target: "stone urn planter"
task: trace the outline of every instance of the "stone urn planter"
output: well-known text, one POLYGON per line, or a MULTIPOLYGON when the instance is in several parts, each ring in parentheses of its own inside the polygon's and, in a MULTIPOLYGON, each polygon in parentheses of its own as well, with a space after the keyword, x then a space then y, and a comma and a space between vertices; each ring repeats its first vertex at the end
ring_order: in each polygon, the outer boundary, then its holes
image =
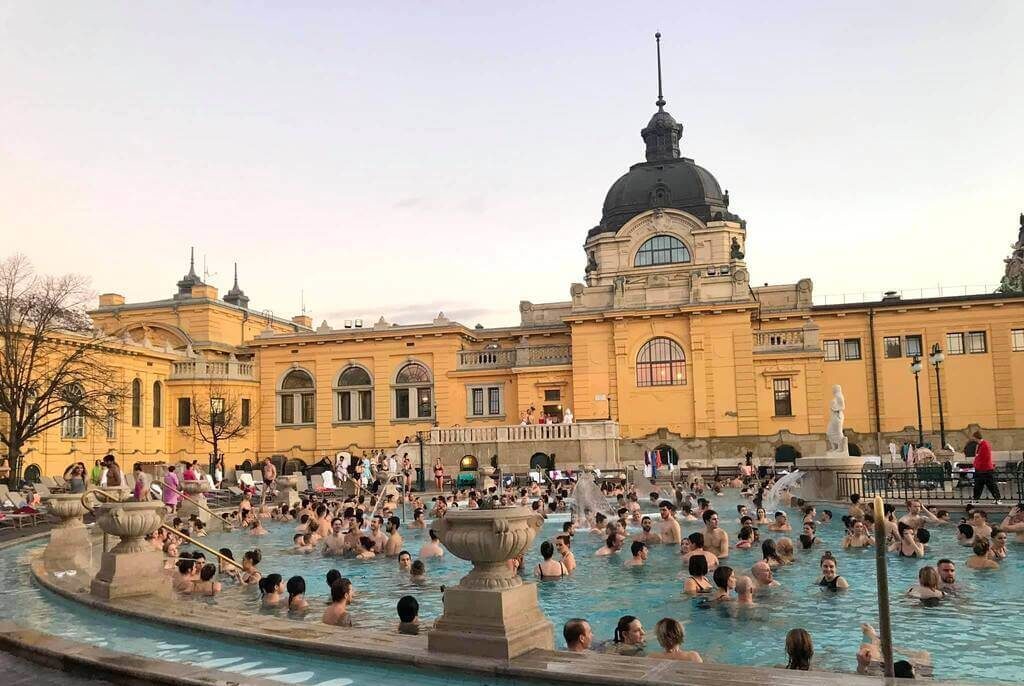
POLYGON ((183 480, 182 485, 182 492, 189 497, 181 499, 178 514, 183 519, 187 520, 194 515, 205 524, 209 524, 211 517, 208 511, 209 507, 204 494, 210 490, 210 485, 206 479, 199 480, 183 480))
POLYGON ((91 584, 92 594, 108 599, 164 592, 169 589, 169 578, 162 573, 163 553, 154 550, 144 537, 156 531, 164 522, 165 510, 162 503, 149 501, 143 502, 125 502, 103 503, 93 509, 97 524, 106 534, 119 537, 119 543, 103 554, 99 570, 91 584))
POLYGON ((290 508, 298 505, 302 501, 299 497, 299 474, 283 474, 277 478, 276 485, 282 502, 287 503, 290 508))
POLYGON ((449 510, 433 527, 442 543, 456 556, 472 562, 474 568, 456 586, 446 590, 443 598, 444 612, 428 635, 428 648, 432 651, 470 655, 508 660, 534 649, 553 649, 553 630, 550 622, 538 608, 536 584, 526 582, 510 568, 508 561, 524 553, 534 540, 543 523, 543 518, 526 507, 505 507, 493 509, 449 510))
POLYGON ((61 520, 51 531, 49 542, 43 554, 44 562, 49 569, 58 570, 76 569, 85 570, 90 568, 92 559, 92 548, 88 531, 83 521, 83 517, 88 511, 82 500, 81 494, 51 494, 44 501, 49 512, 57 516, 61 520))

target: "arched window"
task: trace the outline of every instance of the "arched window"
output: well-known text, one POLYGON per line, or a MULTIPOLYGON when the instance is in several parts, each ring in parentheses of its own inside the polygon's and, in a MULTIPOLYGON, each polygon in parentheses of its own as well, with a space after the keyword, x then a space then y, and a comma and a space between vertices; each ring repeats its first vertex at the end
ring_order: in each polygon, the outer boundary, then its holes
POLYGON ((309 373, 301 369, 293 369, 282 380, 280 390, 278 391, 280 412, 279 417, 280 424, 284 425, 315 424, 315 389, 313 380, 309 373))
POLYGON ((410 362, 401 368, 396 375, 394 387, 394 419, 428 419, 433 417, 432 378, 428 369, 422 364, 415 362, 410 362))
POLYGON ((677 237, 666 235, 658 235, 650 238, 642 244, 636 255, 634 266, 641 267, 679 263, 687 263, 692 260, 688 248, 677 237))
POLYGON ((335 388, 336 408, 335 422, 360 422, 373 420, 373 398, 372 379, 369 373, 365 368, 351 364, 339 374, 335 388))
POLYGON ((132 407, 131 411, 132 415, 132 427, 140 427, 142 423, 142 412, 141 408, 142 398, 142 381, 137 378, 132 381, 132 398, 131 396, 132 407))
POLYGON ((643 387, 649 386, 682 385, 686 384, 685 356, 680 345, 671 339, 660 337, 651 340, 644 344, 637 355, 637 385, 643 387))
POLYGON ((152 421, 154 427, 158 428, 162 426, 162 385, 160 381, 155 381, 153 385, 152 398, 152 404, 153 416, 152 421))
POLYGON ((67 406, 61 426, 61 433, 63 438, 74 439, 80 439, 85 437, 85 413, 82 405, 84 390, 80 384, 72 383, 67 386, 62 393, 63 399, 67 406))

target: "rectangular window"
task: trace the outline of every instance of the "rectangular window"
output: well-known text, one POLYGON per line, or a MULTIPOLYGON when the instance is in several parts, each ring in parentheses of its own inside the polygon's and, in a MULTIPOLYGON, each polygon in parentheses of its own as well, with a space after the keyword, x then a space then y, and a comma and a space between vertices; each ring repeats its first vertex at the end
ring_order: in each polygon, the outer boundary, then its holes
POLYGON ((427 418, 431 417, 433 413, 431 388, 427 387, 426 387, 416 389, 417 393, 417 413, 419 418, 427 418))
POLYGON ((294 396, 289 394, 281 396, 281 424, 291 424, 295 423, 294 414, 294 396))
POLYGON ((791 384, 790 379, 775 379, 773 383, 775 416, 782 417, 792 416, 791 389, 791 384))
POLYGON ((373 419, 372 396, 372 391, 368 390, 358 391, 359 407, 359 419, 362 421, 369 421, 373 419))
POLYGON ((340 421, 347 422, 352 420, 351 403, 351 392, 347 391, 338 392, 338 405, 339 412, 338 416, 340 421))
POLYGON ((80 410, 72 410, 65 418, 62 424, 62 437, 70 439, 79 439, 85 437, 85 418, 80 410))
POLYGON ((406 419, 410 418, 410 400, 409 396, 410 390, 406 388, 395 389, 395 416, 399 419, 406 419))
POLYGON ((214 397, 210 399, 210 420, 211 426, 223 426, 225 423, 225 403, 224 398, 214 397))
POLYGON ((484 416, 484 388, 475 388, 471 390, 472 396, 472 401, 471 414, 474 416, 484 416))
POLYGON ((946 333, 946 342, 947 354, 954 355, 961 355, 965 353, 964 340, 964 333, 946 333))
POLYGON ((922 356, 923 344, 921 335, 909 335, 905 337, 905 354, 907 357, 922 356))
POLYGON ((1024 352, 1024 329, 1013 329, 1011 332, 1011 350, 1014 352, 1024 352))
POLYGON ((902 356, 902 351, 901 338, 898 336, 887 336, 883 338, 884 358, 898 358, 902 356))
POLYGON ((974 354, 987 352, 986 337, 986 333, 983 331, 967 332, 967 352, 974 354))
POLYGON ((116 439, 117 427, 117 418, 116 411, 112 410, 108 410, 107 414, 105 427, 106 431, 106 437, 108 440, 112 440, 116 439))
POLYGON ((859 338, 844 339, 844 358, 847 360, 861 360, 861 343, 859 338))
POLYGON ((190 426, 191 422, 191 399, 187 397, 182 397, 178 399, 177 406, 177 426, 181 427, 190 426))
POLYGON ((487 389, 488 393, 488 413, 493 416, 500 415, 501 413, 501 391, 500 387, 492 387, 487 389))
POLYGON ((556 389, 550 389, 544 391, 544 400, 547 402, 555 402, 560 401, 560 390, 556 389))
POLYGON ((303 393, 301 396, 301 407, 302 423, 311 424, 315 422, 314 411, 314 394, 310 393, 303 393))
POLYGON ((823 340, 824 350, 824 361, 841 361, 841 348, 839 340, 823 340))
POLYGON ((469 387, 468 392, 468 415, 472 417, 494 417, 503 415, 502 392, 502 386, 496 385, 492 386, 485 386, 469 387))
POLYGON ((246 398, 241 398, 241 426, 250 426, 251 422, 251 406, 250 399, 246 398))

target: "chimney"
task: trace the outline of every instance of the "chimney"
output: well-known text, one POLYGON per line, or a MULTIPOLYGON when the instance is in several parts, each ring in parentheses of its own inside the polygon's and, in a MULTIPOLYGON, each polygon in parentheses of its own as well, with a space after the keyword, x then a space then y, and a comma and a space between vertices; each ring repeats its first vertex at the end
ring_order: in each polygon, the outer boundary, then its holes
POLYGON ((124 305, 125 299, 123 295, 114 293, 99 294, 99 307, 114 307, 124 305))
POLYGON ((207 299, 216 300, 218 297, 218 292, 215 286, 204 284, 193 285, 191 289, 191 298, 196 299, 207 299))
POLYGON ((306 315, 300 315, 292 317, 292 322, 308 329, 312 329, 312 320, 310 316, 306 315))

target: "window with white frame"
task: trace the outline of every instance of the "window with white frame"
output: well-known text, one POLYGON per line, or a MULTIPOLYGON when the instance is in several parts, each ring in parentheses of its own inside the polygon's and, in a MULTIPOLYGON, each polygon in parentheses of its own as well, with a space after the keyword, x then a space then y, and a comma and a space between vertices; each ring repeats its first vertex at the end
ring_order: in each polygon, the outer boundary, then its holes
POLYGON ((397 372, 393 386, 394 400, 393 412, 395 419, 429 419, 433 417, 433 384, 430 372, 425 365, 415 362, 408 362, 397 372))
POLYGON ((923 348, 922 335, 907 335, 905 338, 905 357, 921 357, 923 348))
POLYGON ((504 409, 502 391, 503 385, 468 386, 468 417, 499 417, 504 415, 504 409))
POLYGON ((117 433, 117 415, 115 410, 108 410, 107 412, 105 424, 106 437, 108 440, 112 440, 116 439, 117 433))
POLYGON ((687 263, 691 261, 689 250, 682 241, 671 235, 658 235, 652 237, 644 242, 639 249, 635 258, 635 267, 640 267, 679 263, 687 263))
POLYGON ((1024 329, 1011 329, 1011 350, 1014 352, 1024 352, 1024 329))
POLYGON ((373 420, 373 398, 372 379, 369 373, 365 368, 355 365, 350 365, 339 374, 335 388, 336 407, 335 422, 361 422, 373 420))
POLYGON ((284 425, 306 425, 315 423, 315 386, 312 378, 309 373, 301 369, 293 369, 283 378, 278 392, 279 404, 279 424, 284 425))
POLYGON ((84 391, 79 384, 70 384, 62 393, 63 399, 67 406, 62 424, 61 434, 63 438, 72 439, 80 439, 85 437, 85 414, 82 404, 84 391))
POLYGON ((824 361, 841 361, 841 350, 840 341, 836 339, 823 340, 824 354, 824 361))
POLYGON ((966 333, 967 352, 972 354, 983 353, 987 352, 986 333, 983 331, 975 331, 966 333))
POLYGON ((859 338, 850 338, 848 339, 844 339, 844 358, 847 360, 861 360, 861 342, 859 338))
POLYGON ((956 333, 946 333, 946 353, 950 355, 960 355, 965 354, 964 335, 958 332, 956 333))
POLYGON ((901 338, 898 336, 885 336, 883 340, 884 358, 898 358, 902 357, 902 349, 901 338))

